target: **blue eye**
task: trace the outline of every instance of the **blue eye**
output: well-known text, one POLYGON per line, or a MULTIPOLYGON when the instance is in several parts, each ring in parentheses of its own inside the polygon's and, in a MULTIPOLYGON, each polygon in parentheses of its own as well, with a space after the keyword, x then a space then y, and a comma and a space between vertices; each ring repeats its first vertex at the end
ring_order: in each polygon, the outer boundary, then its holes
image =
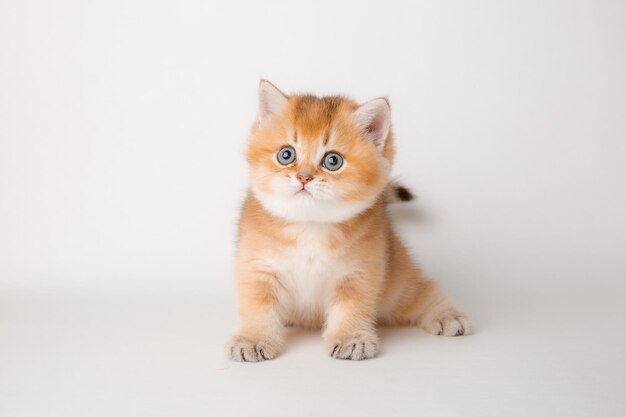
POLYGON ((343 158, 337 153, 332 152, 325 155, 322 162, 323 167, 330 171, 335 171, 339 169, 343 164, 343 158))
POLYGON ((296 158, 296 153, 294 149, 290 146, 286 146, 282 148, 281 148, 277 155, 277 159, 280 164, 284 165, 288 165, 294 162, 296 158))

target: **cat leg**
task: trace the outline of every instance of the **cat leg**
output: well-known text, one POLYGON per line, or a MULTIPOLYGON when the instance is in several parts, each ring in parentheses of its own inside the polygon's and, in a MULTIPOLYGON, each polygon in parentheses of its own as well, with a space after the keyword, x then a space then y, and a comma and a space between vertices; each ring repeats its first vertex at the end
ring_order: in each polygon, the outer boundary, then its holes
POLYGON ((411 323, 416 324, 429 333, 437 335, 452 336, 466 335, 471 333, 471 324, 466 315, 455 307, 440 291, 436 284, 432 281, 424 280, 420 285, 420 291, 417 295, 417 300, 411 313, 410 319, 411 323))
POLYGON ((249 362, 256 362, 275 358, 281 351, 284 341, 285 330, 278 311, 278 302, 275 285, 275 278, 271 274, 250 272, 238 280, 237 289, 239 300, 239 313, 241 324, 239 331, 228 341, 225 348, 227 357, 236 361, 249 362))
POLYGON ((374 357, 378 347, 378 338, 376 334, 375 319, 377 296, 377 290, 364 281, 363 277, 347 278, 339 284, 335 290, 333 300, 327 314, 326 325, 323 337, 330 356, 339 359, 361 360, 374 357))
POLYGON ((440 291, 436 283, 425 277, 422 272, 414 263, 401 241, 394 234, 391 240, 390 257, 385 286, 378 312, 380 322, 390 324, 409 324, 418 325, 428 332, 437 335, 453 336, 471 333, 471 326, 468 317, 456 308, 440 291))

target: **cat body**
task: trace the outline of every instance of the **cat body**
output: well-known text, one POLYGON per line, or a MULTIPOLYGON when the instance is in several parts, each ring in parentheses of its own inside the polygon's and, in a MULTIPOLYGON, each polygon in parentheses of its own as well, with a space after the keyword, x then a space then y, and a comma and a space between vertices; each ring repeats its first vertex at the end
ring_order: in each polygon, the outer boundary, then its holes
POLYGON ((470 330, 469 320, 443 297, 433 282, 423 277, 390 225, 386 207, 392 201, 410 199, 409 191, 390 182, 389 176, 394 154, 388 101, 378 98, 362 105, 341 97, 287 96, 267 81, 261 81, 259 96, 259 116, 253 127, 247 151, 251 187, 243 207, 240 221, 236 265, 236 279, 241 327, 226 345, 226 355, 235 360, 252 362, 275 358, 283 347, 286 324, 324 329, 323 335, 330 357, 357 360, 374 357, 378 346, 376 324, 415 324, 432 333, 447 335, 467 334, 470 330))

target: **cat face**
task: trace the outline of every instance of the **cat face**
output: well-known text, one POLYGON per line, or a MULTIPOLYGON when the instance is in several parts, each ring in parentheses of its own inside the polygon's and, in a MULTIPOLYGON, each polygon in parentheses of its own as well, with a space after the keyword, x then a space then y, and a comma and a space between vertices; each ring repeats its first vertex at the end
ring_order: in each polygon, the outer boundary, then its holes
POLYGON ((258 119, 253 129, 247 150, 247 159, 249 164, 251 189, 255 196, 268 211, 277 216, 293 222, 341 222, 349 219, 372 205, 381 193, 387 183, 393 157, 390 128, 390 109, 386 99, 375 99, 360 106, 350 100, 338 97, 286 96, 269 82, 263 80, 260 85, 258 119))

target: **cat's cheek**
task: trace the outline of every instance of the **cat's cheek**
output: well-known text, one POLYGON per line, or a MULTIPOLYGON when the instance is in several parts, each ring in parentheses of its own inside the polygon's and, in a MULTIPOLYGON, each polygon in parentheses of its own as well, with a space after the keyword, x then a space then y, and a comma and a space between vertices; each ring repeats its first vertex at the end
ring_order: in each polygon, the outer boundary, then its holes
POLYGON ((354 179, 346 179, 337 185, 341 196, 341 203, 355 203, 363 201, 371 200, 374 195, 378 194, 378 187, 374 188, 369 188, 354 179))
POLYGON ((271 192, 269 185, 265 182, 252 179, 250 183, 251 183, 251 187, 255 192, 256 193, 262 193, 266 194, 271 192))
POLYGON ((346 174, 338 184, 343 194, 342 202, 351 203, 361 202, 374 199, 382 192, 388 180, 388 173, 385 167, 378 166, 374 167, 370 167, 366 174, 361 174, 361 172, 357 175, 352 172, 346 174))
POLYGON ((277 174, 266 167, 262 166, 256 166, 251 169, 250 174, 250 184, 252 188, 256 192, 260 192, 266 194, 273 194, 276 188, 274 184, 276 180, 276 176, 277 174))

